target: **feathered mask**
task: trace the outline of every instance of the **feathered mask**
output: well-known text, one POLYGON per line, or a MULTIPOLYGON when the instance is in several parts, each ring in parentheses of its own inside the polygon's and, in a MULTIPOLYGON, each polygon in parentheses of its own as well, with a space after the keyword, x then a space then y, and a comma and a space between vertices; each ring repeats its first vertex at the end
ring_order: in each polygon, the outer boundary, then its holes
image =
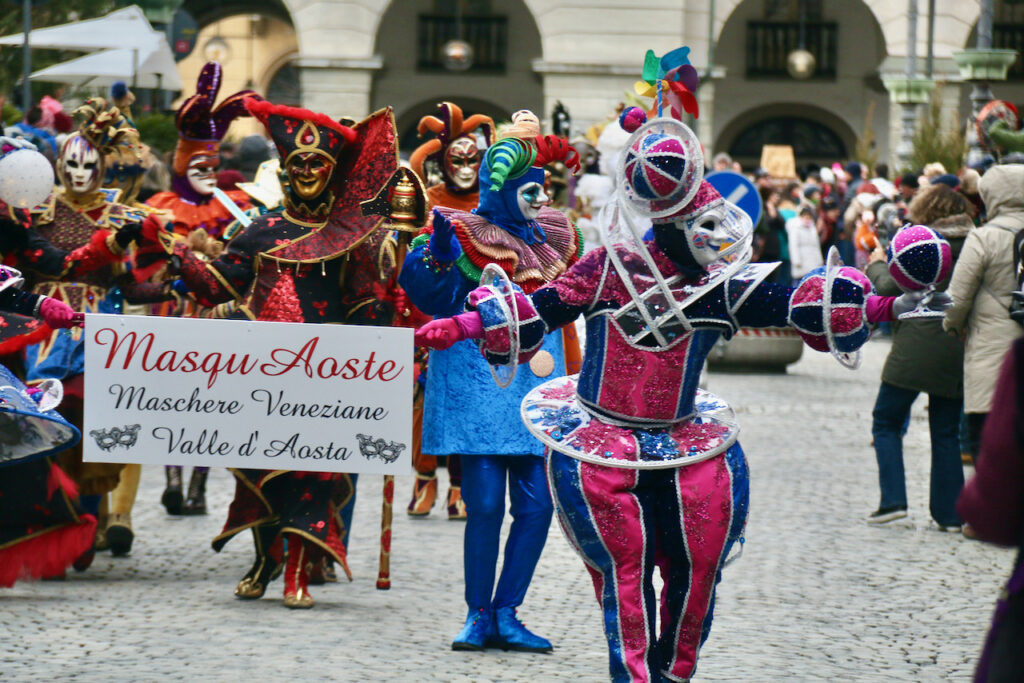
POLYGON ((245 90, 232 94, 214 108, 222 82, 222 68, 217 62, 208 62, 203 67, 198 78, 196 92, 183 103, 176 115, 175 122, 179 132, 179 141, 176 147, 173 166, 174 173, 181 177, 187 173, 189 161, 196 156, 216 156, 219 152, 219 146, 231 123, 237 118, 249 115, 245 103, 246 98, 262 99, 252 90, 245 90))

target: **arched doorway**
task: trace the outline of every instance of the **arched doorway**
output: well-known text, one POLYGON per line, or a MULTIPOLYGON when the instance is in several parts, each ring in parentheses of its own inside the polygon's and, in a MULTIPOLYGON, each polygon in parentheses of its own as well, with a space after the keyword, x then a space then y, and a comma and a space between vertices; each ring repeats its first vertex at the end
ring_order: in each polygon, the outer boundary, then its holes
POLYGON ((852 155, 859 132, 871 126, 879 152, 889 150, 889 97, 877 73, 887 54, 885 35, 870 4, 861 0, 837 3, 824 0, 781 2, 761 0, 744 0, 735 6, 723 27, 716 48, 716 65, 723 67, 729 77, 711 81, 714 99, 711 138, 703 141, 716 152, 737 149, 745 166, 757 166, 761 151, 753 149, 755 142, 797 145, 797 165, 836 161, 852 155), (798 47, 803 32, 806 49, 817 52, 818 69, 808 80, 795 80, 785 68, 788 52, 798 47))
POLYGON ((741 132, 729 147, 728 152, 732 158, 746 165, 756 162, 760 157, 762 148, 766 145, 791 145, 799 164, 814 163, 819 165, 845 159, 849 156, 845 145, 835 132, 818 122, 810 119, 797 117, 778 117, 760 121, 741 132))
POLYGON ((478 59, 474 67, 464 71, 446 71, 439 58, 440 45, 453 35, 455 0, 401 0, 392 2, 381 19, 376 39, 375 53, 383 56, 383 68, 374 75, 371 97, 371 109, 393 106, 402 134, 424 114, 431 113, 437 102, 447 98, 469 111, 491 114, 496 121, 507 120, 513 111, 530 108, 543 118, 544 95, 541 79, 533 70, 532 61, 542 56, 541 38, 534 17, 523 0, 471 0, 462 2, 462 38, 475 45, 478 59))
POLYGON ((849 159, 856 144, 856 134, 841 118, 824 109, 800 103, 784 103, 749 110, 728 123, 719 137, 719 149, 726 151, 746 168, 751 169, 759 165, 763 144, 792 145, 797 167, 828 164, 849 159))

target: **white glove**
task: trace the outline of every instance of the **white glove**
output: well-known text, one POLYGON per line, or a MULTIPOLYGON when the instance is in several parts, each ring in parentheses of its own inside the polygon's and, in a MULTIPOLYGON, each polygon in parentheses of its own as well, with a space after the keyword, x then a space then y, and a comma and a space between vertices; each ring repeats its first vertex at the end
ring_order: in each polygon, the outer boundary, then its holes
POLYGON ((892 314, 893 318, 898 318, 905 313, 911 312, 917 308, 919 303, 930 293, 925 290, 911 292, 906 292, 894 300, 892 308, 892 314))
POLYGON ((935 291, 924 298, 923 303, 926 307, 933 311, 944 311, 953 305, 953 301, 950 295, 943 291, 935 291))

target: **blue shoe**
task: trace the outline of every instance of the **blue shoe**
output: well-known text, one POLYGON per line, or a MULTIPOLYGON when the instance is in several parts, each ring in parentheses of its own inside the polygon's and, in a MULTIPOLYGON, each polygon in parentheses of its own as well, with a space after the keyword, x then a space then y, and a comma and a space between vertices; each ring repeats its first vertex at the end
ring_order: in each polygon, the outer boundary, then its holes
POLYGON ((491 610, 482 608, 475 610, 470 610, 463 629, 456 637, 452 644, 452 650, 461 651, 480 651, 484 650, 493 634, 494 626, 493 614, 491 610))
POLYGON ((553 647, 550 641, 533 633, 526 628, 518 618, 514 607, 495 608, 495 622, 496 634, 494 640, 496 645, 506 650, 541 653, 549 653, 553 651, 553 647))

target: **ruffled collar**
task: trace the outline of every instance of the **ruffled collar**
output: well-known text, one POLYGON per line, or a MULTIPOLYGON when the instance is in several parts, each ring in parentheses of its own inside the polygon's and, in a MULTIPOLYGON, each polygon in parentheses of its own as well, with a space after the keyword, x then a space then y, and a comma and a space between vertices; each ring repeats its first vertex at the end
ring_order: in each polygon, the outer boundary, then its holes
MULTIPOLYGON (((219 237, 225 229, 236 218, 218 201, 209 201, 199 204, 193 203, 183 198, 176 193, 170 191, 155 194, 146 202, 148 206, 172 213, 175 232, 186 234, 197 228, 204 228, 211 236, 219 237)), ((249 198, 243 191, 232 190, 224 192, 244 211, 252 207, 249 198)))
POLYGON ((467 278, 478 280, 482 270, 488 263, 495 263, 503 268, 513 282, 529 293, 557 277, 571 266, 582 254, 583 240, 577 228, 571 224, 561 212, 546 207, 541 210, 537 220, 546 238, 542 241, 528 243, 516 235, 476 214, 438 206, 438 211, 451 221, 463 252, 456 264, 467 278))

